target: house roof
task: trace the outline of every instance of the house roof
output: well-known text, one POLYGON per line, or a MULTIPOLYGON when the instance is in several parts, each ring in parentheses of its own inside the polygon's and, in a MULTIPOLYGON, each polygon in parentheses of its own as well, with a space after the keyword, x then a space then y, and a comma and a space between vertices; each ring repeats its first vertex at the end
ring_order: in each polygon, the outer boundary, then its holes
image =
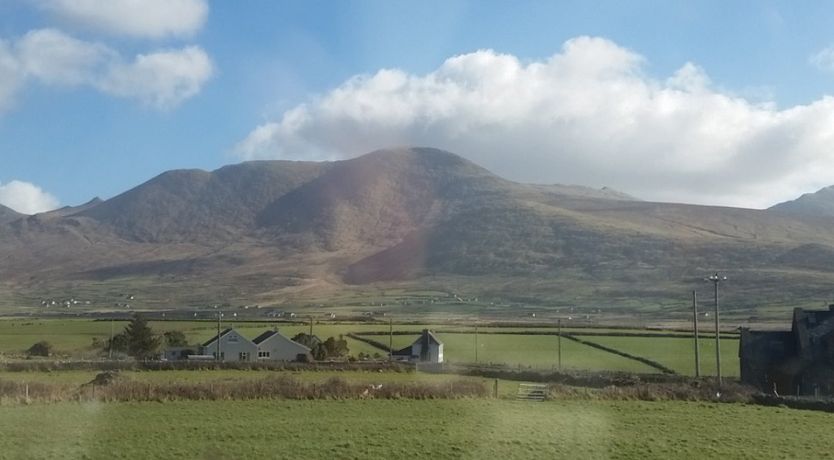
POLYGON ((278 332, 273 330, 267 330, 252 340, 253 343, 257 345, 263 342, 268 339, 274 335, 278 334, 278 332))
POLYGON ((423 345, 423 349, 427 349, 427 345, 433 343, 437 345, 443 345, 443 342, 439 340, 433 332, 429 330, 424 329, 419 337, 410 345, 404 348, 392 352, 392 356, 412 356, 412 348, 415 344, 419 344, 423 345))
POLYGON ((391 352, 393 356, 405 356, 409 357, 411 356, 412 346, 410 345, 402 349, 391 352))
POLYGON ((429 330, 423 330, 423 332, 421 338, 423 340, 428 340, 429 342, 433 342, 438 345, 443 345, 443 342, 439 340, 433 332, 429 330))
POLYGON ((221 338, 233 330, 232 328, 228 328, 224 330, 220 333, 221 334, 216 335, 207 341, 202 344, 203 348, 208 346, 219 338, 221 338))

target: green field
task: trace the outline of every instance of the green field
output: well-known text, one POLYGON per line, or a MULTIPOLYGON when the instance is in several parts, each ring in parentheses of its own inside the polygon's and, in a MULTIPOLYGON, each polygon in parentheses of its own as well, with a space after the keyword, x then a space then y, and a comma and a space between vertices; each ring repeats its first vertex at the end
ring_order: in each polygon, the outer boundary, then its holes
MULTIPOLYGON (((15 319, 13 320, 0 320, 0 353, 19 354, 38 341, 47 340, 54 346, 57 353, 64 354, 92 354, 91 344, 93 339, 106 340, 110 337, 111 325, 109 321, 37 319, 15 319)), ((217 323, 209 321, 150 321, 150 325, 155 331, 160 333, 170 330, 180 330, 185 333, 189 343, 200 344, 217 334, 217 323)), ((258 323, 244 322, 236 323, 226 322, 221 327, 234 327, 247 337, 254 338, 265 330, 278 326, 280 332, 290 337, 300 332, 309 332, 309 326, 298 324, 287 324, 266 322, 258 323)), ((345 334, 352 331, 380 330, 381 325, 329 324, 315 324, 313 332, 323 338, 345 334)), ((381 351, 362 342, 347 338, 352 355, 362 352, 373 354, 381 351)), ((112 326, 115 333, 119 332, 126 326, 127 321, 115 321, 112 326)))
MULTIPOLYGON (((683 375, 694 375, 694 344, 692 338, 683 338, 661 337, 654 338, 609 336, 576 336, 585 340, 596 343, 631 354, 644 357, 660 363, 683 375)), ((739 347, 739 340, 721 338, 721 359, 722 375, 729 377, 738 377, 740 369, 738 353, 739 347)), ((715 339, 702 339, 699 344, 702 375, 715 375, 716 370, 715 347, 715 339)))
MULTIPOLYGON (((87 358, 95 357, 97 352, 90 347, 93 339, 105 340, 109 337, 111 325, 109 321, 37 319, 0 319, 0 355, 21 356, 26 348, 43 339, 51 342, 59 355, 87 358)), ((493 334, 489 332, 556 331, 551 328, 536 327, 528 329, 517 327, 510 328, 482 327, 478 336, 478 363, 528 367, 543 369, 555 368, 557 364, 557 337, 550 335, 493 334)), ((656 361, 682 374, 689 375, 694 374, 692 342, 690 338, 660 337, 582 336, 588 329, 565 328, 562 332, 575 334, 585 340, 656 361)), ((561 341, 562 351, 562 365, 564 369, 602 370, 635 372, 658 372, 654 368, 642 363, 565 339, 561 341)), ((395 330, 418 331, 423 328, 432 328, 444 343, 446 360, 453 363, 475 363, 475 334, 448 332, 472 329, 463 326, 447 325, 396 325, 395 330)), ((201 343, 216 334, 217 324, 209 321, 151 321, 150 326, 158 332, 176 329, 184 332, 191 343, 201 343)), ((233 326, 246 336, 254 337, 265 330, 277 326, 282 333, 289 336, 309 331, 309 325, 262 322, 228 322, 223 326, 233 326)), ((313 332, 322 337, 336 336, 354 332, 385 332, 385 324, 326 323, 313 325, 313 332)), ((722 373, 729 377, 738 375, 738 339, 722 339, 722 373)), ((705 337, 701 342, 702 371, 704 375, 713 375, 715 371, 714 341, 705 337)), ((354 357, 361 353, 385 355, 385 352, 363 342, 347 338, 351 353, 354 357)), ((408 346, 417 337, 410 335, 393 335, 394 349, 408 346)), ((595 333, 647 332, 639 330, 628 331, 604 329, 594 329, 595 333)), ((387 344, 389 339, 388 335, 375 335, 368 338, 387 344)), ((113 322, 113 332, 120 332, 127 322, 113 322)))
POLYGON ((625 458, 831 458, 830 426, 834 421, 833 414, 736 404, 617 401, 559 401, 536 403, 494 400, 349 400, 345 401, 196 401, 157 403, 68 403, 6 407, 0 420, 0 450, 5 458, 87 458, 91 459, 134 458, 470 458, 625 458))
MULTIPOLYGON (((476 362, 486 364, 504 364, 512 366, 527 366, 540 369, 551 369, 556 367, 558 362, 558 337, 550 335, 482 334, 478 334, 477 339, 478 356, 476 362)), ((568 369, 621 371, 649 373, 658 371, 645 364, 563 338, 561 342, 562 356, 562 367, 568 369)), ((438 338, 444 342, 444 358, 453 363, 475 363, 475 334, 437 333, 438 338)), ((394 348, 405 347, 415 340, 416 336, 399 335, 394 337, 394 348)), ((387 337, 373 336, 374 339, 387 343, 387 337)))

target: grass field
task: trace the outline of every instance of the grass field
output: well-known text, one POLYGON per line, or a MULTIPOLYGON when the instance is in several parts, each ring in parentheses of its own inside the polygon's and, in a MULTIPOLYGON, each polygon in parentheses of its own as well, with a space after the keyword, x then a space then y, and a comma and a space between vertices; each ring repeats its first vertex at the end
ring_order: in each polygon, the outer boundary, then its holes
MULTIPOLYGON (((583 339, 625 352, 650 359, 660 363, 683 375, 694 375, 694 346, 692 338, 656 337, 658 338, 606 336, 577 336, 583 339)), ((722 375, 729 377, 737 377, 740 371, 738 354, 739 348, 739 340, 721 338, 721 359, 722 375)), ((715 375, 716 370, 715 347, 714 339, 702 339, 699 343, 702 375, 715 375)))
MULTIPOLYGON (((512 366, 528 366, 539 369, 556 367, 558 362, 558 337, 541 335, 478 334, 478 351, 477 362, 481 363, 506 364, 512 366)), ((601 370, 649 373, 658 371, 645 364, 563 338, 561 342, 562 356, 562 368, 600 371, 601 370)), ((444 356, 449 362, 468 363, 475 363, 475 334, 437 333, 438 338, 444 342, 444 356)), ((416 336, 394 336, 394 348, 404 347, 416 340, 416 336)), ((385 341, 379 337, 374 337, 378 340, 385 341)))
POLYGON ((834 421, 833 414, 736 404, 617 401, 558 401, 539 403, 492 400, 350 400, 346 401, 194 401, 159 403, 68 403, 6 407, 0 420, 0 450, 5 458, 107 458, 391 458, 519 458, 528 459, 577 458, 831 458, 830 426, 834 421))
MULTIPOLYGON (((90 346, 94 337, 103 341, 109 337, 111 326, 109 321, 36 319, 0 319, 0 354, 19 355, 38 340, 49 340, 59 354, 93 357, 96 352, 90 346)), ((534 335, 488 334, 492 332, 546 331, 555 332, 552 328, 534 327, 529 329, 513 328, 481 327, 478 336, 478 351, 477 362, 529 367, 544 369, 557 367, 557 340, 556 336, 534 335)), ((683 374, 693 374, 691 340, 687 338, 659 337, 582 336, 587 340, 659 362, 683 374)), ((568 340, 562 339, 562 366, 567 369, 600 370, 635 372, 656 372, 657 370, 643 363, 568 340)), ((449 362, 464 363, 475 363, 475 335, 450 332, 471 329, 453 325, 396 325, 395 330, 417 331, 425 327, 436 330, 445 344, 445 357, 449 362)), ((158 332, 176 329, 184 332, 191 343, 201 343, 216 334, 217 323, 202 321, 151 321, 151 327, 158 332)), ((253 337, 277 325, 282 333, 289 336, 309 331, 308 325, 262 322, 228 322, 225 326, 232 325, 246 336, 253 337)), ((313 332, 321 337, 337 336, 353 332, 385 331, 383 324, 363 324, 335 323, 314 325, 313 332)), ((738 339, 723 339, 722 367, 726 376, 738 376, 738 339)), ((712 340, 704 339, 701 344, 703 373, 709 375, 714 372, 714 349, 712 340)), ((355 356, 363 352, 371 355, 384 352, 363 342, 347 338, 351 354, 355 356)), ((409 335, 394 335, 393 341, 395 348, 405 347, 417 337, 409 335)), ((631 331, 600 329, 594 333, 647 332, 638 330, 631 331)), ((580 335, 588 329, 564 328, 563 332, 580 335)), ((118 332, 122 330, 126 322, 113 322, 113 331, 118 332)), ((369 338, 388 344, 388 337, 377 335, 369 338)))

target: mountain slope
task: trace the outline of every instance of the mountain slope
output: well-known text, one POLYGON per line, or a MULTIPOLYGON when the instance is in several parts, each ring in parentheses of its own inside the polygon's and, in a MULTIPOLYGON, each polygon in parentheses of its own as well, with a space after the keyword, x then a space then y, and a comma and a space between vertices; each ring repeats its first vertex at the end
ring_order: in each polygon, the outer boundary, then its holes
POLYGON ((0 205, 0 225, 16 220, 24 216, 22 214, 18 213, 10 208, 0 205))
POLYGON ((812 217, 829 217, 834 218, 834 186, 830 186, 813 193, 807 193, 794 200, 777 204, 769 209, 773 211, 787 214, 812 217))
POLYGON ((383 289, 388 286, 422 286, 548 303, 587 302, 599 305, 632 305, 637 300, 667 305, 700 283, 704 273, 720 269, 733 277, 733 304, 746 307, 829 297, 834 282, 834 218, 747 209, 644 202, 612 190, 560 185, 531 185, 509 182, 458 156, 435 148, 381 150, 350 160, 323 163, 272 161, 242 163, 213 171, 185 170, 167 172, 108 201, 28 217, 13 214, 0 228, 0 278, 10 292, 25 300, 63 289, 110 293, 124 288, 141 289, 149 305, 164 306, 224 301, 275 303, 318 301, 345 292, 383 289))
POLYGON ((190 242, 235 239, 252 228, 256 216, 266 204, 314 178, 327 168, 326 164, 305 162, 265 161, 250 162, 224 167, 212 172, 197 170, 179 170, 166 172, 135 188, 78 214, 112 226, 116 233, 127 239, 142 242, 190 242))

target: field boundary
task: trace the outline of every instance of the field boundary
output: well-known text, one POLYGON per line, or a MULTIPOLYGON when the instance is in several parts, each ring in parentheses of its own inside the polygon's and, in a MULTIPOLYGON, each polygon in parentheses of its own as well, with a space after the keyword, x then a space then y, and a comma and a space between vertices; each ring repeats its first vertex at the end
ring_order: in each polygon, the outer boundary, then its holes
MULTIPOLYGON (((667 374, 677 374, 677 372, 666 366, 660 363, 650 359, 618 350, 604 345, 579 338, 572 334, 562 333, 561 336, 569 340, 603 351, 617 355, 624 358, 636 361, 658 370, 662 373, 667 374)), ((381 332, 361 333, 348 333, 346 336, 363 342, 387 352, 391 351, 388 346, 378 341, 360 336, 365 335, 377 336, 390 335, 419 335, 418 331, 414 333, 404 333, 404 331, 395 331, 386 333, 381 332)), ((536 331, 540 333, 527 333, 519 331, 489 331, 482 334, 503 335, 528 335, 551 336, 559 336, 559 332, 554 332, 536 331)), ((458 334, 465 333, 474 334, 474 331, 459 332, 438 330, 437 333, 458 334)), ((648 337, 659 337, 656 334, 648 337)), ((635 337, 646 337, 641 335, 635 337)))
POLYGON ((587 346, 611 353, 629 359, 640 362, 658 370, 665 374, 674 375, 678 373, 664 365, 650 359, 641 356, 635 355, 625 352, 593 342, 579 338, 569 334, 562 334, 565 338, 587 346))

